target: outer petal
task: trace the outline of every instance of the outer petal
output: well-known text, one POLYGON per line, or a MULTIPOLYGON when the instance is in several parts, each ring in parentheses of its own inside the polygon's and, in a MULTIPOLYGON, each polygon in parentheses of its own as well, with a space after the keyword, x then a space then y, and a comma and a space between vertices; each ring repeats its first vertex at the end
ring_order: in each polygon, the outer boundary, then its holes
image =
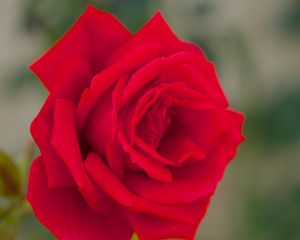
POLYGON ((111 196, 115 200, 120 204, 124 205, 125 206, 132 207, 133 205, 133 198, 131 193, 124 186, 122 182, 116 177, 113 174, 100 157, 94 153, 89 153, 85 162, 85 169, 86 167, 88 173, 98 185, 100 187, 111 196))
POLYGON ((159 43, 162 47, 161 54, 162 56, 166 56, 179 51, 185 50, 185 48, 180 40, 176 36, 172 31, 163 17, 160 12, 157 12, 131 39, 115 52, 111 57, 109 61, 113 62, 114 61, 122 56, 127 52, 135 47, 148 42, 155 42, 159 43))
POLYGON ((129 50, 137 46, 142 43, 149 42, 159 42, 162 46, 161 56, 167 56, 173 53, 183 51, 190 52, 205 60, 206 62, 206 58, 199 47, 190 43, 179 40, 168 24, 160 12, 158 10, 153 16, 132 38, 114 53, 110 59, 110 61, 114 61, 124 54, 129 50))
POLYGON ((42 109, 34 120, 31 125, 31 133, 39 147, 42 154, 45 165, 48 178, 48 183, 50 187, 63 187, 72 185, 73 181, 64 163, 57 155, 49 143, 50 142, 53 126, 53 112, 55 99, 60 98, 67 98, 74 102, 77 102, 81 92, 88 84, 88 82, 91 77, 91 71, 86 62, 79 58, 73 58, 63 64, 62 64, 55 80, 55 89, 48 98, 42 109))
POLYGON ((132 225, 134 230, 137 234, 140 240, 172 239, 174 238, 179 239, 183 239, 190 240, 194 239, 197 228, 207 209, 210 199, 208 198, 203 198, 196 202, 192 204, 196 206, 196 207, 193 213, 195 215, 197 215, 196 221, 191 224, 186 224, 167 220, 160 218, 155 217, 147 214, 140 214, 127 211, 127 215, 129 220, 132 225))
POLYGON ((63 63, 71 58, 81 58, 88 62, 94 73, 99 71, 104 65, 107 59, 114 50, 119 47, 130 38, 130 33, 120 24, 118 20, 108 13, 99 11, 89 5, 85 12, 77 21, 74 25, 56 44, 56 45, 49 50, 39 59, 31 65, 31 69, 35 72, 48 89, 51 90, 53 86, 53 82, 60 67, 63 63))
POLYGON ((215 73, 214 65, 205 60, 201 60, 195 58, 191 64, 187 65, 183 65, 177 68, 174 68, 169 71, 164 73, 164 75, 160 77, 165 81, 169 79, 173 79, 173 81, 179 81, 183 79, 190 87, 201 92, 205 95, 210 98, 211 101, 216 103, 222 107, 227 108, 228 106, 228 102, 225 96, 221 86, 215 73))
POLYGON ((43 107, 38 115, 34 120, 31 125, 31 133, 40 150, 43 157, 43 161, 45 162, 45 166, 47 174, 48 182, 49 187, 66 187, 74 185, 74 182, 65 164, 59 157, 50 144, 51 135, 52 135, 53 124, 52 120, 53 116, 53 106, 55 101, 53 96, 50 96, 45 103, 43 107))
POLYGON ((111 204, 110 198, 97 188, 96 187, 88 176, 85 170, 84 163, 82 158, 78 141, 77 133, 75 123, 75 105, 71 101, 65 100, 57 100, 56 102, 54 116, 54 126, 52 138, 51 142, 54 148, 69 170, 71 174, 79 188, 79 189, 90 205, 93 208, 98 211, 105 211, 111 204))
POLYGON ((228 140, 239 142, 243 140, 242 131, 244 119, 245 117, 241 113, 231 110, 227 110, 228 118, 230 127, 232 128, 232 133, 229 137, 228 140))
POLYGON ((222 177, 227 163, 227 157, 222 147, 220 147, 208 155, 207 159, 197 162, 193 164, 172 169, 173 181, 169 183, 161 183, 154 181, 148 177, 139 173, 128 173, 124 180, 125 185, 134 193, 148 200, 163 204, 183 204, 190 203, 202 197, 211 196, 214 192, 219 181, 222 177))
POLYGON ((202 150, 207 153, 215 147, 224 137, 228 132, 228 123, 225 118, 223 110, 217 108, 204 111, 196 111, 182 107, 174 107, 173 116, 173 120, 164 135, 158 147, 158 152, 163 151, 162 147, 165 146, 164 142, 173 137, 183 138, 188 138, 194 142, 202 150))
POLYGON ((231 129, 229 132, 228 136, 224 139, 223 144, 224 144, 224 148, 228 156, 228 161, 232 160, 236 154, 238 145, 245 139, 242 135, 242 129, 244 120, 244 116, 241 114, 237 112, 230 110, 227 111, 229 125, 231 129))
POLYGON ((64 62, 60 67, 53 85, 53 91, 50 93, 57 98, 66 98, 76 103, 77 103, 84 89, 89 86, 90 82, 92 78, 92 69, 84 59, 80 58, 72 58, 64 62))
POLYGON ((148 201, 142 198, 138 195, 136 195, 129 191, 123 183, 112 173, 104 162, 94 153, 90 153, 87 158, 85 162, 85 166, 89 174, 96 184, 111 196, 116 201, 124 206, 129 207, 129 209, 136 212, 145 213, 151 214, 162 218, 171 220, 190 224, 194 223, 197 219, 196 213, 199 206, 196 202, 194 205, 194 203, 186 205, 168 205, 158 204, 152 201, 148 201))
POLYGON ((27 196, 28 201, 30 202, 37 217, 58 239, 65 240, 114 240, 118 239, 129 240, 132 233, 131 229, 120 209, 116 208, 112 209, 106 214, 100 214, 92 210, 86 203, 76 188, 55 188, 49 189, 47 185, 46 174, 43 163, 42 158, 37 158, 33 163, 30 171, 29 184, 27 196))
POLYGON ((195 44, 188 42, 183 41, 182 43, 185 50, 188 51, 195 53, 198 57, 202 59, 207 60, 206 56, 205 55, 205 54, 200 47, 195 44))

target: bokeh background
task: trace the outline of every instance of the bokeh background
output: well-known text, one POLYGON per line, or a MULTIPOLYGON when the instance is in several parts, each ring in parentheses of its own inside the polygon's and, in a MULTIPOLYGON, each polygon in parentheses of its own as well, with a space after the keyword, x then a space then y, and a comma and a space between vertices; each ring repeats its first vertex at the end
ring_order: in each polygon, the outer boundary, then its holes
POLYGON ((160 9, 178 36, 197 43, 202 47, 209 59, 215 62, 225 91, 230 100, 232 107, 245 113, 246 119, 244 130, 246 141, 241 147, 236 158, 229 166, 213 200, 206 216, 199 229, 198 240, 300 240, 300 0, 141 0, 96 0, 92 1, 76 0, 0 0, 0 147, 6 154, 0 153, 0 195, 0 239, 36 240, 53 238, 36 220, 27 204, 19 200, 19 196, 25 193, 28 165, 35 151, 29 132, 29 125, 41 106, 47 94, 37 79, 27 68, 30 63, 49 47, 67 30, 84 9, 86 3, 92 3, 98 8, 108 10, 119 18, 134 32, 143 25, 156 10, 160 9), (12 176, 7 176, 8 171, 12 176))

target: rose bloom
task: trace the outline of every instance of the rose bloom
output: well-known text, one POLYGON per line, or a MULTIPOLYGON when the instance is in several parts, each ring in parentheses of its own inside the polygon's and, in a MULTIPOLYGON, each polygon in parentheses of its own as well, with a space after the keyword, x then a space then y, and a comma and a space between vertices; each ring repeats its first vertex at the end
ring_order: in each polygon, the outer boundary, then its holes
POLYGON ((134 232, 142 240, 154 240, 170 238, 194 239, 197 228, 206 212, 211 197, 214 193, 228 163, 235 156, 237 147, 243 139, 241 132, 243 118, 241 114, 228 109, 228 102, 219 84, 213 63, 209 62, 198 47, 177 38, 159 13, 155 14, 150 21, 135 34, 131 34, 116 18, 109 14, 88 6, 84 13, 67 33, 49 50, 30 67, 41 80, 49 92, 49 96, 31 126, 31 133, 42 154, 34 160, 31 167, 27 197, 37 217, 59 240, 129 240, 134 232))

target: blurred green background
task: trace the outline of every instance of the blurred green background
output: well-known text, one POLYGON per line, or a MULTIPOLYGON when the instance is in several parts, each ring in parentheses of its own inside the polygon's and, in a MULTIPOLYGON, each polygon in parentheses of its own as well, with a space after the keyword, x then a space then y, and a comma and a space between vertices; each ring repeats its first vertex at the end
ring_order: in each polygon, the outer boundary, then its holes
POLYGON ((161 10, 173 29, 181 38, 195 42, 201 46, 210 60, 215 62, 225 91, 230 100, 232 108, 245 112, 247 118, 244 129, 246 141, 241 147, 235 160, 230 164, 213 200, 206 217, 200 226, 197 240, 300 240, 300 234, 300 4, 300 0, 124 0, 93 0, 0 0, 0 147, 6 154, 0 152, 0 207, 0 239, 15 239, 26 240, 53 239, 49 233, 40 225, 32 214, 29 206, 19 199, 25 192, 28 166, 36 151, 32 145, 29 133, 29 124, 37 113, 45 98, 46 92, 32 73, 28 71, 27 66, 65 32, 84 9, 86 3, 91 3, 101 9, 108 10, 119 18, 133 33, 142 26, 157 9, 161 10))

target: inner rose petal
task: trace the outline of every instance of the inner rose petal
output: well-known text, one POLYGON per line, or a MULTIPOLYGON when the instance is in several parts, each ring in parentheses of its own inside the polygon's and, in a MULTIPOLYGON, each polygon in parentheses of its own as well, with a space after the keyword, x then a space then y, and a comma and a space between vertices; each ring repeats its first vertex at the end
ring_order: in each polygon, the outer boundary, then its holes
POLYGON ((76 115, 79 128, 80 129, 82 128, 91 110, 94 106, 98 99, 103 93, 106 90, 116 81, 120 79, 124 75, 128 74, 128 73, 136 68, 141 66, 159 55, 159 51, 160 47, 159 43, 153 43, 153 42, 140 45, 128 53, 111 66, 107 68, 94 77, 90 87, 85 90, 81 96, 77 109, 76 115))
MULTIPOLYGON (((122 98, 122 102, 124 105, 128 101, 143 87, 148 83, 153 80, 157 77, 164 71, 175 68, 179 65, 183 64, 187 64, 191 62, 196 58, 195 54, 187 52, 181 52, 173 54, 169 57, 165 58, 158 58, 147 64, 132 75, 124 91, 122 98)), ((184 81, 184 78, 181 80, 184 81)))
POLYGON ((160 140, 160 139, 164 132, 171 122, 171 118, 170 117, 167 113, 168 108, 170 103, 166 103, 168 102, 166 101, 171 100, 165 97, 162 97, 148 110, 136 127, 136 134, 146 143, 154 148, 156 148, 160 140))
POLYGON ((173 104, 182 105, 186 105, 191 108, 195 108, 199 110, 203 110, 207 109, 214 108, 214 104, 210 103, 210 102, 205 96, 200 93, 188 88, 186 84, 182 81, 165 83, 160 81, 160 79, 158 79, 151 88, 147 91, 135 102, 131 104, 135 108, 130 127, 130 134, 131 139, 135 130, 135 127, 142 118, 153 105, 156 104, 159 99, 167 95, 173 97, 173 104))
MULTIPOLYGON (((147 153, 150 158, 163 164, 175 166, 179 165, 177 161, 173 161, 157 153, 155 149, 156 149, 160 140, 166 129, 172 121, 172 119, 168 113, 168 109, 173 105, 180 106, 186 106, 192 109, 205 110, 215 108, 214 104, 211 104, 204 96, 199 93, 187 88, 187 86, 182 82, 173 82, 175 83, 163 84, 163 83, 153 88, 147 92, 137 101, 133 116, 131 119, 132 114, 126 114, 127 121, 130 123, 127 132, 130 131, 129 136, 133 144, 136 144, 138 151, 147 153)), ((131 112, 134 110, 131 107, 131 112)))
POLYGON ((174 205, 168 206, 149 201, 135 194, 128 189, 125 184, 114 176, 98 155, 94 153, 90 153, 87 158, 85 162, 85 167, 88 173, 98 186, 111 196, 114 200, 125 206, 129 207, 131 211, 142 213, 149 213, 152 215, 161 217, 165 219, 169 219, 189 224, 194 222, 196 219, 198 217, 193 214, 196 206, 193 202, 190 206, 181 205, 176 206, 174 205))
POLYGON ((228 107, 228 103, 225 97, 222 89, 220 85, 216 79, 217 79, 214 68, 214 66, 198 59, 194 59, 196 60, 189 64, 183 64, 177 67, 167 71, 163 72, 160 77, 163 82, 170 81, 170 79, 173 81, 182 81, 184 78, 185 83, 191 88, 200 92, 209 98, 211 102, 215 103, 221 107, 228 107), (214 78, 213 80, 210 78, 214 78))
POLYGON ((189 139, 199 147, 200 151, 207 153, 217 144, 224 138, 228 131, 228 122, 224 118, 224 114, 221 110, 217 109, 212 109, 200 111, 194 110, 186 107, 178 106, 173 106, 171 110, 172 118, 172 122, 166 130, 158 147, 158 152, 165 152, 164 147, 170 145, 166 143, 166 142, 175 137, 185 139, 189 139))
POLYGON ((98 100, 91 112, 88 119, 87 119, 85 127, 82 131, 85 138, 88 143, 91 147, 95 151, 101 156, 105 156, 107 145, 112 139, 113 115, 112 94, 112 87, 110 87, 98 100))
POLYGON ((172 176, 169 170, 152 161, 151 160, 135 150, 128 142, 122 132, 123 131, 119 131, 118 135, 119 139, 120 142, 125 152, 126 152, 130 155, 131 159, 132 162, 136 164, 150 176, 155 179, 161 181, 168 182, 172 181, 172 176))
POLYGON ((163 204, 179 204, 192 202, 202 197, 207 196, 213 193, 218 182, 222 177, 224 169, 227 163, 227 158, 224 149, 220 144, 212 151, 210 151, 205 160, 196 162, 183 166, 180 168, 172 168, 173 181, 168 183, 161 183, 137 172, 132 172, 126 175, 124 182, 130 190, 148 200, 163 204))
POLYGON ((191 159, 202 160, 206 158, 206 152, 204 151, 190 139, 175 135, 176 136, 170 137, 170 136, 164 139, 160 142, 159 147, 157 150, 157 152, 168 159, 172 160, 172 161, 177 163, 180 165, 187 160, 191 159))

